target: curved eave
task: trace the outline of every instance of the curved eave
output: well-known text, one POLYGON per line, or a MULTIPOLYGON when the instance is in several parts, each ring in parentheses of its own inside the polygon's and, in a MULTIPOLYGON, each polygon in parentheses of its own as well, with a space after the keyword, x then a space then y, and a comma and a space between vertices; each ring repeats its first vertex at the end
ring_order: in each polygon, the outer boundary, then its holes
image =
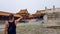
MULTIPOLYGON (((4 13, 0 13, 0 15, 5 16, 9 16, 9 14, 4 13)), ((14 14, 14 17, 20 17, 20 15, 14 14)))

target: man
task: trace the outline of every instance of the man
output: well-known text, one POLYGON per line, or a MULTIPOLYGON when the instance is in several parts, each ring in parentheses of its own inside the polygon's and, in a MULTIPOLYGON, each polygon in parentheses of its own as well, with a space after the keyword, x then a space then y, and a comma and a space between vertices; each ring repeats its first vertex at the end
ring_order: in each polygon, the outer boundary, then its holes
POLYGON ((4 34, 16 34, 16 26, 17 24, 20 20, 21 18, 22 20, 22 16, 19 16, 21 17, 16 20, 14 20, 14 15, 12 14, 9 15, 9 19, 10 20, 6 21, 4 30, 4 34))

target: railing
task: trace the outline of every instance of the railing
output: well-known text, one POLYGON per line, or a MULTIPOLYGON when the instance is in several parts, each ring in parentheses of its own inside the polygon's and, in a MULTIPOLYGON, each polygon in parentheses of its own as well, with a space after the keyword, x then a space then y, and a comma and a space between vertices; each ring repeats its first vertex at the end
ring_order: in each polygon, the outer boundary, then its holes
POLYGON ((4 24, 6 22, 4 20, 0 20, 0 24, 4 24))

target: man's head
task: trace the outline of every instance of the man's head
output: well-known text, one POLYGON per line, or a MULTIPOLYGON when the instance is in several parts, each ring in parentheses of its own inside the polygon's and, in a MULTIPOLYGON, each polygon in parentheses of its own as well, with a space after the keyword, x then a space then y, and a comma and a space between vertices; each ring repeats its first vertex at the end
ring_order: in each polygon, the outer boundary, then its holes
POLYGON ((9 16, 9 20, 14 19, 14 15, 11 13, 9 16))

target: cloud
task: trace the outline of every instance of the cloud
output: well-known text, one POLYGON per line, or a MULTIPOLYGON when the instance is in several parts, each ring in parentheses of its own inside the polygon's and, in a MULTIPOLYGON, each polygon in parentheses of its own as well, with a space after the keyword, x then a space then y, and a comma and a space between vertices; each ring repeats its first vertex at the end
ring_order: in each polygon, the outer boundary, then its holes
POLYGON ((60 0, 0 0, 0 10, 12 12, 12 10, 14 14, 15 13, 21 10, 22 9, 27 8, 30 13, 35 13, 37 11, 35 10, 44 9, 45 6, 49 7, 47 8, 52 8, 53 5, 57 6, 55 7, 60 7, 60 0))

